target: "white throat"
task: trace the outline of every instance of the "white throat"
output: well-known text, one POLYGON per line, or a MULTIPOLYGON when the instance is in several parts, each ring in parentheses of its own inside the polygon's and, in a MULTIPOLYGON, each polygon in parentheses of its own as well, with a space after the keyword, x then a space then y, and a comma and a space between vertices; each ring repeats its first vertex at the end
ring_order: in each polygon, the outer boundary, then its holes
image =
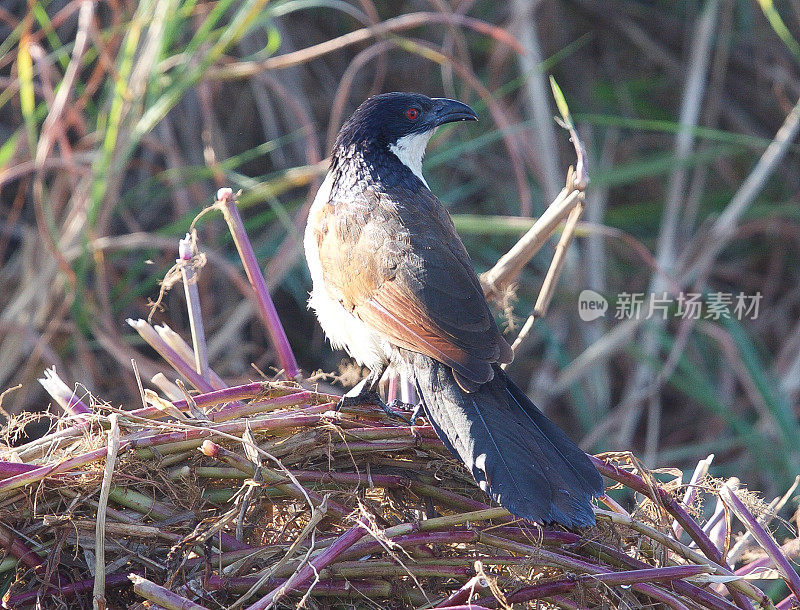
POLYGON ((429 131, 407 135, 398 139, 396 143, 390 145, 388 149, 428 187, 428 185, 422 174, 422 162, 428 142, 435 130, 435 129, 429 131))

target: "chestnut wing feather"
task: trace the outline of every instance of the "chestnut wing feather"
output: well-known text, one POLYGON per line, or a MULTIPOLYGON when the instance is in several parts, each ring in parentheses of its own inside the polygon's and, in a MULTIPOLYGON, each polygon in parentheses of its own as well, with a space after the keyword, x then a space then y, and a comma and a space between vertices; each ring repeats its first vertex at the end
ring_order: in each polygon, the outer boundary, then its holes
POLYGON ((398 347, 425 354, 446 364, 467 380, 481 385, 493 377, 491 363, 511 361, 511 349, 499 333, 468 255, 444 207, 432 193, 396 187, 387 191, 366 191, 352 201, 332 201, 321 212, 321 218, 316 222, 319 251, 328 294, 371 327, 383 334, 398 347))

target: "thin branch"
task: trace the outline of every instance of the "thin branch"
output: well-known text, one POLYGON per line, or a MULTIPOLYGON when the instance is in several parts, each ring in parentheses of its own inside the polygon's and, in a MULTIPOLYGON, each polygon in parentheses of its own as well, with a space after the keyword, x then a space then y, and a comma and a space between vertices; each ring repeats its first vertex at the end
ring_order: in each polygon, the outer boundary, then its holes
POLYGON ((120 432, 117 414, 111 414, 109 418, 111 428, 108 433, 108 448, 102 484, 98 503, 95 530, 95 568, 93 594, 93 605, 95 610, 103 610, 106 606, 105 594, 106 576, 105 544, 106 524, 106 513, 115 465, 120 442, 120 432))

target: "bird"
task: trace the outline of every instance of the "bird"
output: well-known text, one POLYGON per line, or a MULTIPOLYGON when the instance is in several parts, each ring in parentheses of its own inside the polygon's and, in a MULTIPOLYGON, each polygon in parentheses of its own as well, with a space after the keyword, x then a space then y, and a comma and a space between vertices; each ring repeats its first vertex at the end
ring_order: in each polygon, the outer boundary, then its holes
POLYGON ((513 352, 498 328, 466 249, 447 210, 430 189, 421 169, 427 143, 438 127, 448 123, 478 120, 477 114, 465 103, 445 98, 431 98, 418 93, 392 92, 366 98, 340 129, 333 148, 329 170, 310 207, 303 246, 313 284, 308 301, 333 348, 343 349, 370 373, 344 401, 384 403, 376 396, 380 381, 388 367, 412 379, 428 420, 446 447, 467 466, 480 488, 512 514, 544 525, 559 524, 569 529, 594 526, 593 499, 603 494, 603 479, 588 457, 568 436, 542 413, 500 367, 513 359, 513 352))

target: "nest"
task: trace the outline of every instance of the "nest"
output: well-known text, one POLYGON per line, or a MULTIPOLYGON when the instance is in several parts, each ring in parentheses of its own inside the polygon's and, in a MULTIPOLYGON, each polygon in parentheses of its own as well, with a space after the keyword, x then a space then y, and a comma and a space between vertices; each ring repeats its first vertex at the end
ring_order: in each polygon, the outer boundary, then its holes
POLYGON ((633 491, 640 503, 630 513, 606 495, 597 511, 597 526, 581 532, 542 528, 489 504, 464 467, 448 453, 428 424, 410 426, 370 405, 336 412, 335 397, 290 384, 265 381, 191 396, 181 401, 150 400, 151 406, 128 412, 97 404, 84 411, 73 394, 68 405, 76 415, 60 418, 45 437, 5 452, 0 489, 1 542, 5 551, 6 607, 91 608, 93 594, 106 607, 227 608, 305 607, 312 608, 552 607, 573 608, 665 606, 675 608, 748 608, 771 603, 749 580, 734 576, 722 554, 750 550, 748 565, 768 569, 773 558, 751 541, 731 550, 730 519, 722 518, 724 536, 713 534, 714 524, 692 516, 702 498, 721 497, 720 505, 745 510, 756 525, 757 502, 703 478, 691 486, 661 483, 627 454, 604 455, 594 460, 610 484, 633 491))
MULTIPOLYGON (((720 483, 707 478, 709 460, 702 460, 688 485, 675 475, 648 472, 629 454, 606 454, 593 459, 611 487, 596 509, 597 526, 580 532, 540 527, 490 504, 461 463, 450 455, 425 420, 412 426, 369 405, 336 412, 338 398, 291 382, 259 381, 228 388, 208 365, 196 281, 198 253, 194 232, 181 241, 179 271, 184 282, 193 335, 192 347, 168 327, 128 320, 140 335, 197 392, 154 376, 161 393, 141 388, 142 408, 119 410, 89 395, 80 397, 51 370, 41 382, 66 415, 52 415, 52 429, 40 439, 13 447, 24 421, 8 422, 0 462, 0 542, 5 607, 195 609, 296 607, 319 608, 634 608, 654 606, 721 609, 773 606, 751 579, 782 578, 794 596, 800 593, 800 580, 790 561, 800 546, 793 538, 780 547, 766 528, 794 490, 767 506, 732 482, 720 483), (731 514, 745 527, 735 545, 731 514), (716 501, 714 513, 703 518, 702 502, 716 501), (632 500, 632 512, 612 498, 632 500)), ((228 223, 284 370, 294 378, 299 372, 229 189, 221 189, 216 204, 228 223)), ((778 606, 788 609, 796 598, 789 595, 778 606)))

